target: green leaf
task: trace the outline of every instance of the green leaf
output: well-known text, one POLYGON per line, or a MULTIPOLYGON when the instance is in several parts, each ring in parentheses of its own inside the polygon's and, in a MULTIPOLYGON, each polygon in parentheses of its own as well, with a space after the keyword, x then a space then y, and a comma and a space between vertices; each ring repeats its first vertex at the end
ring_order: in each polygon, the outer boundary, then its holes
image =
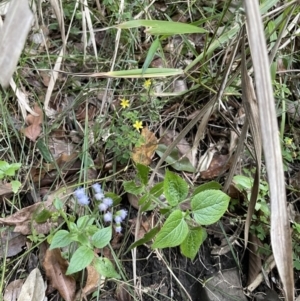
POLYGON ((40 152, 41 154, 41 155, 46 162, 51 162, 53 161, 51 152, 50 152, 48 148, 44 142, 43 139, 39 139, 36 144, 36 146, 40 152))
POLYGON ((78 229, 84 229, 88 226, 93 224, 95 220, 95 218, 92 218, 88 215, 83 215, 85 216, 81 216, 77 221, 77 225, 78 229))
POLYGON ((218 221, 223 215, 227 209, 229 203, 230 197, 226 194, 221 191, 217 190, 206 190, 199 193, 192 198, 191 203, 191 207, 193 212, 194 218, 199 225, 209 225, 214 223, 218 221))
POLYGON ((208 32, 205 29, 197 27, 193 25, 183 23, 179 22, 164 21, 156 20, 131 20, 133 21, 128 21, 115 26, 118 28, 125 29, 127 29, 134 28, 142 26, 147 27, 151 27, 145 30, 150 34, 157 35, 168 35, 179 34, 200 33, 204 33, 208 32))
POLYGON ((10 183, 12 186, 12 191, 16 194, 21 186, 22 184, 18 181, 11 181, 10 183))
POLYGON ((186 198, 188 194, 188 185, 182 178, 175 174, 167 170, 166 173, 164 181, 164 194, 168 202, 171 206, 175 206, 186 198))
MULTIPOLYGON (((179 153, 179 150, 176 148, 174 148, 171 152, 169 156, 165 159, 166 162, 172 166, 175 170, 182 171, 191 172, 195 172, 195 168, 191 163, 187 157, 183 157, 183 159, 179 153)), ((156 150, 156 152, 158 155, 158 156, 162 157, 167 148, 167 146, 162 144, 159 144, 156 150)))
POLYGON ((158 234, 152 246, 153 250, 155 248, 159 248, 174 247, 179 245, 183 242, 187 235, 189 230, 186 222, 184 219, 183 213, 179 210, 174 210, 170 215, 165 222, 162 228, 158 234))
POLYGON ((61 248, 68 246, 73 240, 72 241, 71 236, 69 232, 65 230, 60 230, 56 232, 52 239, 51 246, 50 244, 50 249, 61 248))
POLYGON ((113 278, 120 279, 120 275, 118 274, 114 268, 114 267, 110 260, 104 257, 100 257, 95 259, 93 264, 98 273, 103 276, 109 278, 113 278))
POLYGON ((137 175, 140 179, 143 184, 146 185, 147 185, 148 181, 148 177, 150 169, 149 167, 141 164, 137 163, 136 167, 138 172, 137 175))
POLYGON ((205 183, 197 187, 193 192, 192 196, 193 196, 203 191, 212 189, 215 190, 220 190, 222 187, 219 183, 215 181, 210 181, 212 182, 205 183))
POLYGON ((18 170, 21 166, 21 164, 19 163, 8 164, 8 163, 4 161, 0 161, 0 170, 2 171, 0 177, 1 178, 3 178, 5 176, 14 176, 17 169, 18 170))
POLYGON ((142 67, 142 71, 144 75, 145 70, 148 68, 154 57, 157 49, 160 45, 160 43, 159 38, 156 38, 154 42, 153 42, 148 50, 148 52, 146 58, 142 67))
POLYGON ((112 237, 112 228, 111 226, 98 230, 92 237, 92 242, 94 246, 98 248, 102 248, 108 245, 112 237))
POLYGON ((136 181, 124 181, 123 184, 123 186, 126 192, 130 193, 134 195, 138 195, 142 193, 144 191, 144 187, 143 186, 139 186, 134 182, 136 181))
POLYGON ((52 212, 46 209, 42 209, 42 210, 34 215, 34 220, 38 223, 43 223, 45 222, 51 217, 52 213, 52 212))
POLYGON ((180 246, 181 251, 183 255, 193 260, 197 254, 198 251, 201 245, 206 238, 207 235, 205 229, 201 227, 190 229, 187 236, 180 246))
POLYGON ((134 248, 144 244, 151 240, 158 232, 160 230, 159 227, 155 227, 153 228, 143 236, 144 237, 140 239, 131 244, 129 248, 128 249, 125 254, 134 248))
POLYGON ((4 171, 8 169, 9 168, 9 164, 5 161, 0 160, 0 170, 3 170, 4 171))
POLYGON ((91 263, 95 256, 93 250, 85 246, 81 246, 76 250, 72 256, 69 266, 66 272, 66 275, 74 274, 75 273, 82 270, 88 266, 91 263))
POLYGON ((184 74, 182 69, 162 68, 149 68, 144 72, 144 74, 142 69, 136 69, 126 70, 116 71, 104 72, 95 74, 95 76, 102 77, 123 78, 160 78, 170 76, 175 76, 182 75, 184 74))

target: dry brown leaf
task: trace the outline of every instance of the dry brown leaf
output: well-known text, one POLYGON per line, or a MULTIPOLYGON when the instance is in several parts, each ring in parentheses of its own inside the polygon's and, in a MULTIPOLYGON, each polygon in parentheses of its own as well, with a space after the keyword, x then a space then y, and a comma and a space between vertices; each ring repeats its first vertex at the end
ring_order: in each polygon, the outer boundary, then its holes
POLYGON ((116 299, 119 301, 128 301, 132 300, 131 296, 128 291, 128 285, 125 283, 118 283, 116 291, 116 299))
POLYGON ((24 279, 17 279, 8 284, 5 290, 3 299, 5 300, 3 301, 13 301, 17 300, 17 299, 20 294, 24 281, 24 279))
POLYGON ((9 229, 5 229, 5 230, 1 232, 0 237, 1 235, 1 243, 0 254, 0 258, 4 258, 4 252, 6 257, 11 257, 16 255, 22 251, 24 246, 26 242, 26 236, 23 235, 19 233, 13 232, 9 229), (6 248, 7 245, 7 250, 6 248))
POLYGON ((132 154, 132 158, 135 163, 139 163, 145 165, 150 165, 151 161, 157 147, 157 139, 155 136, 155 134, 148 130, 148 127, 146 127, 142 129, 141 136, 144 137, 145 141, 144 142, 141 146, 137 147, 134 148, 132 154))
POLYGON ((66 276, 65 274, 68 267, 68 262, 62 257, 59 249, 55 249, 51 250, 47 249, 43 265, 47 277, 50 283, 53 288, 57 289, 61 296, 65 301, 73 301, 75 296, 76 287, 76 283, 75 279, 71 276, 66 276))
POLYGON ((19 301, 43 301, 45 297, 45 288, 44 281, 40 272, 38 268, 37 268, 33 270, 32 270, 22 287, 18 300, 19 301))
POLYGON ((31 206, 26 207, 20 210, 12 215, 5 218, 0 218, 0 224, 11 226, 15 226, 14 232, 18 232, 24 235, 28 235, 32 233, 32 227, 39 233, 47 234, 54 225, 54 224, 49 222, 43 223, 36 223, 33 218, 35 213, 43 209, 52 209, 54 212, 54 207, 51 208, 52 204, 52 199, 50 199, 45 202, 39 202, 31 206))
POLYGON ((229 155, 224 155, 218 153, 218 152, 216 153, 215 153, 211 162, 208 169, 204 171, 201 172, 201 178, 204 179, 212 179, 220 175, 227 170, 230 166, 230 162, 228 162, 229 155))
POLYGON ((13 193, 12 188, 12 187, 11 183, 1 183, 0 181, 0 196, 5 196, 11 193, 13 193))
POLYGON ((22 131, 26 137, 30 139, 31 141, 35 142, 41 132, 41 125, 43 121, 43 112, 40 107, 36 104, 35 104, 34 108, 34 112, 38 114, 40 116, 34 116, 30 114, 26 117, 26 123, 30 126, 28 126, 24 129, 22 129, 22 131))

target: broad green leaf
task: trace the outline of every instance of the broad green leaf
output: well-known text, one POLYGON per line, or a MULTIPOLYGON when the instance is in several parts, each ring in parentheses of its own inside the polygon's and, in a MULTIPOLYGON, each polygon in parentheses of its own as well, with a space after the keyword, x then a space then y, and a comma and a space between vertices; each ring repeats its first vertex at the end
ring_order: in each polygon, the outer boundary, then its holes
POLYGON ((215 181, 210 181, 212 182, 208 182, 201 185, 196 188, 193 192, 192 196, 193 196, 203 191, 211 189, 218 190, 220 190, 222 187, 219 183, 215 181))
POLYGON ((170 76, 174 76, 183 75, 184 73, 182 69, 164 68, 149 68, 144 72, 144 74, 142 69, 121 70, 122 71, 113 71, 93 74, 93 77, 103 77, 122 78, 160 78, 170 76))
POLYGON ((120 279, 120 275, 118 274, 114 268, 114 267, 110 260, 104 257, 100 257, 95 259, 93 265, 99 274, 105 277, 109 278, 113 278, 120 279))
POLYGON ((191 203, 191 207, 193 212, 194 218, 200 225, 209 225, 214 223, 218 221, 223 215, 227 209, 229 203, 230 197, 222 191, 216 190, 206 190, 199 193, 192 198, 191 203))
POLYGON ((190 229, 187 236, 183 242, 181 243, 180 248, 183 255, 193 260, 197 254, 198 251, 201 245, 206 238, 207 235, 205 229, 201 227, 190 229))
POLYGON ((117 28, 126 29, 134 28, 142 26, 145 27, 151 27, 145 30, 150 34, 157 35, 167 35, 180 34, 199 33, 203 33, 207 32, 205 29, 197 27, 193 25, 183 23, 179 22, 164 21, 156 20, 135 20, 131 21, 128 21, 120 24, 116 26, 117 28))
POLYGON ((92 218, 88 215, 83 215, 85 216, 81 216, 77 221, 77 225, 78 229, 84 229, 88 226, 93 224, 95 220, 95 218, 92 218))
POLYGON ((155 55, 156 51, 160 44, 160 41, 158 37, 157 37, 153 43, 151 45, 148 51, 146 58, 142 67, 142 71, 143 75, 144 73, 149 66, 153 59, 155 55))
POLYGON ((40 152, 41 154, 41 155, 46 162, 51 162, 53 161, 51 151, 50 153, 49 149, 44 142, 43 139, 39 139, 36 144, 36 146, 40 152))
POLYGON ((251 190, 254 182, 254 180, 249 178, 249 177, 241 175, 237 175, 233 177, 233 181, 236 185, 238 189, 243 190, 251 190))
POLYGON ((187 235, 189 230, 186 222, 184 219, 183 213, 179 210, 174 210, 170 215, 165 222, 162 228, 158 234, 152 246, 153 249, 158 248, 174 247, 179 245, 183 242, 187 235))
POLYGON ((35 215, 34 213, 34 220, 38 223, 43 223, 47 221, 52 215, 52 212, 46 209, 42 209, 41 211, 36 213, 35 215))
POLYGON ((50 244, 50 249, 61 248, 68 246, 73 240, 72 241, 71 236, 69 232, 65 230, 60 230, 56 232, 52 239, 51 246, 50 244))
POLYGON ((72 256, 69 266, 66 272, 66 275, 74 274, 75 273, 82 270, 88 266, 93 260, 95 256, 93 250, 85 246, 81 246, 76 250, 72 256))
POLYGON ((5 161, 0 160, 0 170, 4 170, 3 171, 8 169, 9 168, 9 164, 5 161))
MULTIPOLYGON (((175 170, 182 171, 191 172, 195 172, 195 168, 194 167, 191 163, 187 157, 183 157, 183 159, 179 153, 179 150, 176 148, 174 148, 171 152, 169 156, 165 159, 166 162, 172 166, 175 170)), ((156 153, 161 157, 162 157, 167 148, 167 146, 163 144, 159 144, 156 150, 156 153)))
POLYGON ((134 248, 135 248, 146 243, 152 239, 158 232, 160 230, 159 227, 155 227, 153 228, 143 236, 144 237, 140 239, 131 244, 126 253, 134 248))
POLYGON ((188 194, 188 184, 179 176, 167 170, 166 173, 164 181, 164 194, 168 202, 171 206, 175 206, 186 198, 188 194))
POLYGON ((126 192, 130 193, 134 195, 138 195, 142 193, 144 191, 144 187, 142 186, 140 186, 135 183, 135 181, 124 181, 123 184, 123 186, 126 192))
POLYGON ((102 248, 108 245, 112 237, 112 228, 111 226, 98 230, 92 237, 92 242, 94 246, 98 248, 102 248))
POLYGON ((11 181, 10 183, 12 187, 12 191, 16 194, 18 191, 22 184, 18 181, 11 181))
POLYGON ((143 165, 139 163, 137 163, 136 167, 138 172, 137 174, 141 181, 144 185, 147 185, 148 181, 148 177, 150 169, 148 166, 143 165))

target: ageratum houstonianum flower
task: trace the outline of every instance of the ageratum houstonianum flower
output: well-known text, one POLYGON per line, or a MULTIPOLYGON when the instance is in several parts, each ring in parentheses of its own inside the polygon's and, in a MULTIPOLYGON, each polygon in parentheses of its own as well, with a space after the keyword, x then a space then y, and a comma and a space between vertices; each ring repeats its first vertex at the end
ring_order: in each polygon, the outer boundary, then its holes
POLYGON ((101 201, 109 207, 111 207, 113 204, 113 200, 111 198, 107 197, 105 198, 101 201))
POLYGON ((117 233, 121 233, 122 229, 122 228, 120 224, 117 224, 115 227, 116 234, 117 233))
POLYGON ((104 197, 104 193, 103 192, 99 192, 95 194, 95 199, 99 201, 101 201, 104 197))
POLYGON ((74 191, 75 198, 76 196, 78 203, 78 204, 82 206, 89 205, 90 201, 88 197, 85 192, 85 189, 83 188, 79 188, 74 191))
POLYGON ((104 222, 112 222, 112 219, 113 217, 111 212, 108 212, 103 215, 104 222))
POLYGON ((128 213, 127 210, 123 209, 122 209, 118 211, 117 214, 118 215, 122 218, 123 221, 126 217, 128 213))
POLYGON ((122 222, 122 220, 121 216, 114 216, 114 220, 117 224, 122 222))
POLYGON ((96 183, 92 185, 92 187, 94 191, 96 194, 104 192, 102 190, 102 189, 101 185, 98 183, 96 183))
POLYGON ((102 203, 100 203, 98 207, 100 211, 105 212, 108 208, 108 206, 106 204, 102 203))

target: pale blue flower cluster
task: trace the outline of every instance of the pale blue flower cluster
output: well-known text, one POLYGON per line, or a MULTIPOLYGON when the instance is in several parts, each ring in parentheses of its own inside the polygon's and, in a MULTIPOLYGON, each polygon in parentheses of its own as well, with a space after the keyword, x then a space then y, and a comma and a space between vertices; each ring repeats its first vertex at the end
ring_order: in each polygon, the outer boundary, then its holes
MULTIPOLYGON (((105 197, 105 195, 100 184, 96 183, 92 185, 95 194, 94 195, 95 199, 101 203, 98 205, 99 211, 103 212, 103 218, 104 222, 115 222, 115 231, 120 234, 122 230, 121 223, 126 217, 127 215, 127 211, 123 209, 122 209, 118 211, 113 215, 108 209, 113 206, 113 201, 110 197, 105 197)), ((79 205, 84 206, 89 205, 90 201, 89 198, 85 192, 85 188, 79 188, 74 191, 74 194, 77 199, 79 205)))

